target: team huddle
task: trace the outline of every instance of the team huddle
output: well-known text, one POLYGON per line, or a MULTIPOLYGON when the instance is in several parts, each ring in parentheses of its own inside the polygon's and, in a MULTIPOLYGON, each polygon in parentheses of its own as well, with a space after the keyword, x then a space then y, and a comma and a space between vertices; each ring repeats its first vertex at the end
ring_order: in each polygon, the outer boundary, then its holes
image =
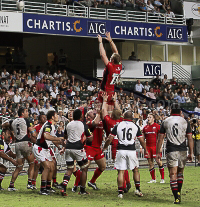
MULTIPOLYGON (((71 191, 76 192, 80 186, 79 194, 82 195, 90 194, 86 191, 87 173, 90 162, 94 160, 98 167, 96 169, 91 180, 87 183, 89 187, 98 190, 96 183, 98 178, 106 168, 106 161, 104 157, 104 152, 111 143, 112 147, 112 158, 114 162, 114 166, 118 173, 117 181, 118 187, 118 197, 123 199, 123 194, 128 192, 131 187, 128 170, 132 170, 135 187, 135 195, 141 197, 143 196, 140 186, 140 182, 139 163, 136 152, 135 140, 138 139, 144 151, 145 156, 148 160, 150 173, 152 180, 148 183, 155 183, 156 179, 153 161, 155 157, 159 168, 161 178, 160 183, 165 183, 164 176, 164 169, 161 158, 162 146, 165 135, 167 139, 167 161, 170 177, 170 185, 175 199, 174 203, 178 205, 181 201, 181 191, 183 180, 183 172, 187 157, 187 153, 186 136, 188 140, 189 150, 189 154, 188 158, 191 159, 193 152, 193 145, 190 126, 182 116, 178 104, 173 105, 171 111, 171 116, 162 123, 161 127, 154 122, 154 115, 150 113, 147 118, 149 123, 141 130, 133 121, 133 116, 132 111, 125 111, 123 115, 116 99, 114 87, 118 80, 122 67, 121 59, 116 47, 110 36, 110 32, 106 32, 106 39, 110 44, 113 54, 109 62, 102 41, 102 37, 98 35, 99 46, 100 54, 105 66, 101 88, 98 98, 99 102, 94 109, 88 110, 83 107, 69 111, 67 116, 68 122, 64 133, 64 137, 57 137, 55 134, 55 126, 58 121, 58 116, 56 112, 52 110, 48 111, 47 115, 41 113, 39 117, 39 124, 33 128, 28 119, 28 110, 24 108, 20 108, 18 112, 19 117, 12 121, 4 122, 3 127, 4 141, 0 140, 0 157, 13 163, 16 167, 15 171, 13 172, 8 191, 16 191, 14 185, 19 173, 23 168, 24 161, 27 160, 29 164, 27 189, 36 189, 36 181, 39 169, 42 165, 43 169, 41 179, 40 194, 45 196, 56 191, 52 187, 59 188, 62 196, 66 196, 66 190, 72 174, 76 177, 74 186, 71 191), (61 184, 56 181, 57 165, 54 152, 51 148, 52 144, 56 146, 62 155, 64 153, 67 169, 61 184), (14 137, 16 154, 12 153, 8 145, 10 136, 14 137), (102 146, 104 131, 106 135, 106 143, 102 146), (76 163, 81 168, 77 171, 76 163)), ((1 184, 6 172, 6 167, 0 163, 0 189, 2 189, 1 184)))

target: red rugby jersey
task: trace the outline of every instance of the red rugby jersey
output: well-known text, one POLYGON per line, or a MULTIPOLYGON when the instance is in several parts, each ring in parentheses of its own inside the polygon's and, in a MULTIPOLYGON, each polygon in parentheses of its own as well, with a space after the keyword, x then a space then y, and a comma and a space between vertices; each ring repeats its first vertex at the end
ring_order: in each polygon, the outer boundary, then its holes
POLYGON ((121 118, 117 120, 112 119, 109 115, 106 115, 104 118, 103 123, 104 129, 106 133, 107 138, 111 132, 112 128, 118 123, 122 121, 124 119, 121 118))
POLYGON ((149 147, 156 147, 157 139, 157 137, 160 131, 160 125, 156 124, 158 123, 154 123, 151 125, 147 125, 143 128, 143 132, 145 136, 146 140, 146 146, 149 147))
POLYGON ((98 125, 95 127, 92 126, 92 121, 93 120, 87 122, 87 124, 89 129, 90 129, 93 134, 93 140, 91 144, 91 145, 88 143, 90 142, 86 142, 86 145, 89 145, 93 147, 98 148, 100 148, 102 143, 103 137, 103 124, 101 120, 98 125))
POLYGON ((122 69, 122 64, 114 64, 110 62, 106 65, 106 66, 103 73, 103 77, 101 85, 101 89, 104 91, 109 92, 114 92, 115 80, 114 82, 115 76, 115 75, 120 74, 120 73, 122 69))

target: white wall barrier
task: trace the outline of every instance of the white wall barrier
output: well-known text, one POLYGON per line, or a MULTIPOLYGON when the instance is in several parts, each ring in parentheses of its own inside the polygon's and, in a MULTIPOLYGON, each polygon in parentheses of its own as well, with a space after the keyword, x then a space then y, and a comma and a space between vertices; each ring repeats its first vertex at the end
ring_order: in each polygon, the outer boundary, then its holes
MULTIPOLYGON (((60 154, 57 148, 52 143, 51 147, 53 150, 55 154, 55 156, 57 160, 57 166, 58 170, 62 170, 67 168, 66 167, 65 155, 60 155, 60 154)), ((106 159, 107 167, 113 167, 113 163, 114 164, 112 159, 112 155, 111 144, 106 151, 105 150, 104 155, 106 159)), ((145 161, 143 150, 140 149, 140 144, 138 140, 136 140, 136 150, 139 161, 145 161)), ((15 168, 15 166, 11 163, 7 161, 1 159, 0 157, 0 163, 3 163, 8 169, 7 173, 8 172, 10 172, 14 170, 15 168)), ((166 147, 166 143, 165 141, 163 146, 162 153, 162 159, 165 160, 166 158, 166 153, 165 155, 166 147)), ((15 144, 11 144, 10 146, 12 151, 15 152, 15 144)), ((28 168, 28 164, 27 161, 25 161, 24 166, 25 170, 26 169, 28 168)), ((92 163, 94 163, 93 161, 92 163)))

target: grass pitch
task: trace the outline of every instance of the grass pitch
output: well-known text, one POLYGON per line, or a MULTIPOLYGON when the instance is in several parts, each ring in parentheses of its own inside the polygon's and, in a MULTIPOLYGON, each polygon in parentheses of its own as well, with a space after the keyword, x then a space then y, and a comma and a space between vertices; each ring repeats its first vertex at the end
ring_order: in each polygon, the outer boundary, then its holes
MULTIPOLYGON (((59 190, 50 196, 42 196, 38 194, 40 183, 40 175, 38 176, 37 183, 38 190, 32 191, 27 189, 26 191, 27 175, 19 176, 14 186, 19 190, 15 192, 9 192, 6 190, 0 192, 0 206, 3 207, 30 207, 62 207, 71 206, 82 207, 86 206, 88 207, 92 206, 105 207, 116 206, 153 207, 167 207, 174 206, 173 202, 174 200, 172 193, 170 189, 169 178, 167 168, 165 168, 165 184, 160 184, 160 175, 157 167, 156 170, 157 184, 150 184, 146 183, 150 180, 150 175, 148 169, 140 169, 141 189, 145 197, 138 197, 133 194, 135 189, 133 180, 131 180, 132 187, 128 193, 124 195, 124 199, 119 199, 117 196, 117 185, 116 181, 117 175, 117 171, 111 170, 106 171, 101 175, 97 181, 97 184, 100 189, 99 191, 95 191, 87 186, 87 191, 92 194, 81 196, 77 193, 73 193, 71 189, 74 183, 74 178, 73 174, 69 183, 67 191, 68 195, 67 197, 61 197, 59 190)), ((182 199, 181 206, 194 207, 200 207, 200 167, 185 167, 184 182, 182 192, 182 199)), ((9 176, 3 180, 2 187, 7 189, 11 177, 9 176)), ((61 182, 63 177, 63 173, 58 173, 57 181, 61 182)), ((88 173, 88 180, 93 176, 93 170, 88 173)), ((132 177, 132 171, 129 172, 131 179, 132 177)))

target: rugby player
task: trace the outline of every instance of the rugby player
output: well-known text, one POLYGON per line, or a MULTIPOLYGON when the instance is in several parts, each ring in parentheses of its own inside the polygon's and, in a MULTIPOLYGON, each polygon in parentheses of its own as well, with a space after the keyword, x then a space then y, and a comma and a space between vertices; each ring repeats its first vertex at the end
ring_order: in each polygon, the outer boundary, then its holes
POLYGON ((166 133, 167 144, 166 145, 166 151, 167 155, 166 155, 168 170, 169 170, 170 182, 171 189, 175 199, 174 204, 180 204, 181 200, 181 191, 183 183, 183 175, 184 169, 187 159, 187 153, 186 136, 188 141, 189 151, 188 159, 191 161, 193 156, 193 142, 191 130, 190 125, 182 116, 181 118, 182 111, 181 113, 180 105, 176 103, 172 105, 171 114, 171 116, 164 120, 162 124, 160 129, 160 133, 157 144, 156 151, 156 159, 159 163, 161 158, 160 151, 163 141, 165 133, 166 133))
POLYGON ((135 141, 136 137, 139 138, 140 143, 142 146, 144 150, 145 153, 146 151, 146 145, 144 139, 142 135, 139 127, 133 123, 132 111, 127 110, 124 114, 124 120, 116 125, 115 125, 108 138, 104 146, 103 150, 107 149, 107 148, 112 141, 115 136, 117 136, 119 141, 118 144, 118 151, 116 157, 115 163, 115 167, 118 171, 118 180, 117 178, 118 186, 118 196, 119 198, 123 198, 124 189, 123 185, 124 175, 124 171, 128 169, 132 170, 133 172, 133 177, 135 184, 136 189, 135 191, 135 195, 142 197, 143 195, 140 189, 140 174, 138 169, 139 165, 139 162, 136 154, 135 141))
POLYGON ((86 117, 87 124, 90 130, 93 134, 93 139, 91 143, 88 139, 88 141, 86 141, 85 149, 89 163, 90 164, 93 159, 98 166, 94 172, 94 174, 92 178, 88 183, 88 186, 93 188, 94 190, 98 190, 98 188, 95 183, 97 179, 102 173, 106 168, 106 161, 104 157, 104 153, 102 152, 101 148, 103 137, 103 124, 100 117, 100 110, 97 110, 97 114, 94 113, 94 110, 91 110, 87 112, 86 117))
POLYGON ((91 141, 93 137, 88 128, 88 126, 81 121, 83 119, 82 112, 80 109, 76 109, 73 113, 73 121, 68 124, 66 128, 67 134, 67 141, 66 145, 63 149, 63 152, 66 148, 66 156, 67 170, 64 176, 63 181, 63 189, 61 190, 61 194, 66 197, 66 188, 70 179, 72 172, 73 174, 74 168, 74 161, 76 160, 82 171, 80 182, 80 190, 79 194, 81 195, 85 194, 89 194, 85 189, 85 183, 86 185, 88 167, 89 163, 85 152, 83 147, 83 143, 85 139, 85 135, 86 136, 86 140, 91 141))
POLYGON ((103 62, 105 66, 103 77, 101 85, 101 90, 99 94, 98 95, 98 99, 101 103, 103 102, 102 98, 102 94, 103 92, 107 92, 108 98, 108 104, 109 106, 108 111, 112 111, 114 107, 114 104, 112 99, 112 95, 114 95, 114 87, 115 85, 118 81, 119 76, 122 69, 121 57, 120 56, 118 52, 117 48, 112 39, 110 35, 110 32, 106 32, 106 40, 109 41, 111 48, 113 53, 109 61, 104 48, 102 41, 102 37, 99 35, 97 36, 98 38, 100 55, 103 62))
POLYGON ((55 136, 55 124, 58 120, 58 116, 56 112, 57 111, 48 111, 47 116, 47 120, 40 130, 38 135, 37 138, 36 144, 34 145, 33 150, 36 160, 42 165, 44 169, 42 173, 41 179, 41 183, 40 194, 43 195, 49 195, 50 192, 55 192, 51 187, 51 182, 53 174, 54 168, 54 162, 52 161, 52 157, 50 153, 49 147, 47 143, 47 141, 51 141, 58 144, 62 144, 62 139, 55 136))
MULTIPOLYGON (((111 117, 108 114, 108 105, 107 103, 108 97, 106 93, 103 93, 102 95, 103 99, 102 112, 102 117, 104 129, 106 133, 107 138, 115 125, 123 120, 121 116, 122 116, 122 114, 119 106, 117 101, 116 100, 116 92, 112 97, 113 102, 115 107, 112 112, 111 117)), ((124 175, 124 192, 127 193, 131 187, 131 185, 128 170, 125 170, 124 175)), ((112 158, 114 162, 116 155, 118 143, 118 138, 116 135, 113 140, 112 138, 112 158)))
MULTIPOLYGON (((153 113, 149 113, 147 118, 148 120, 148 125, 146 125, 143 129, 143 136, 145 140, 146 138, 146 148, 148 152, 148 155, 145 155, 145 159, 146 157, 148 161, 150 174, 152 179, 147 183, 156 183, 156 177, 154 165, 154 158, 156 158, 156 146, 158 138, 158 135, 160 131, 160 125, 159 125, 153 121, 155 120, 153 113)), ((162 160, 160 160, 158 164, 161 178, 160 183, 165 183, 164 176, 164 167, 162 163, 162 160)), ((163 151, 160 152, 162 156, 162 152, 163 151)), ((162 150, 162 148, 160 149, 162 150)))
MULTIPOLYGON (((16 154, 14 154, 11 150, 9 146, 10 141, 11 133, 9 129, 5 129, 2 131, 2 135, 4 139, 5 140, 0 139, 0 157, 4 159, 5 160, 10 161, 13 165, 17 166, 18 164, 16 160, 13 160, 16 158, 16 154)), ((4 178, 5 174, 7 170, 7 169, 1 162, 0 164, 0 190, 4 190, 1 186, 1 184, 4 178)))
MULTIPOLYGON (((36 129, 36 134, 38 135, 40 130, 45 122, 46 122, 46 116, 44 112, 40 112, 40 114, 38 118, 39 122, 40 123, 35 126, 34 127, 35 131, 36 129)), ((34 159, 34 172, 32 182, 33 189, 37 189, 36 186, 36 181, 38 174, 38 170, 39 172, 40 165, 36 159, 34 159)), ((34 139, 34 141, 32 138, 32 142, 35 144, 37 140, 38 139, 34 139)))
POLYGON ((25 159, 27 160, 29 164, 28 175, 28 180, 27 189, 33 189, 32 185, 32 181, 34 170, 34 156, 32 152, 32 147, 31 140, 28 133, 26 132, 31 132, 31 136, 35 137, 36 136, 35 131, 31 124, 28 120, 28 110, 22 107, 18 109, 18 114, 19 118, 17 118, 13 121, 7 122, 3 124, 3 128, 7 126, 11 127, 14 132, 15 140, 15 148, 17 161, 18 165, 12 175, 12 176, 9 187, 8 186, 8 191, 16 191, 16 189, 14 186, 14 182, 15 182, 17 178, 19 173, 23 168, 24 163, 25 159))

